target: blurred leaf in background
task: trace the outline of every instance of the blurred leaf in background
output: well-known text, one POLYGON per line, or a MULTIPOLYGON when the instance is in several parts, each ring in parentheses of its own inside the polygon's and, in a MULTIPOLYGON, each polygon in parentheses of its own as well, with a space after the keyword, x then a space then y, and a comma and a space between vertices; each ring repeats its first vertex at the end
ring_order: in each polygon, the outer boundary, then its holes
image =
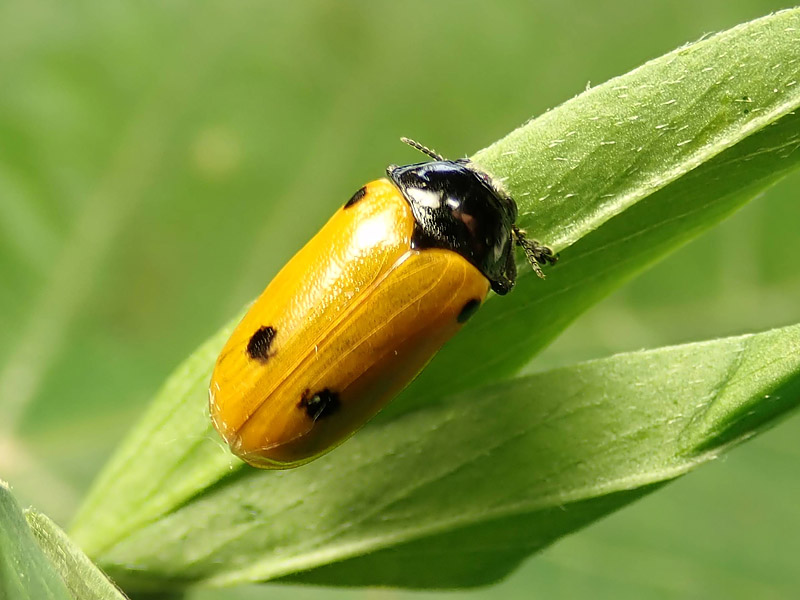
MULTIPOLYGON (((498 3, 491 8, 454 2, 426 3, 173 3, 163 6, 104 3, 6 2, 0 8, 0 248, 0 473, 14 484, 18 495, 62 523, 69 518, 94 474, 168 372, 202 340, 248 301, 351 192, 400 156, 399 135, 414 135, 449 155, 470 154, 530 117, 584 89, 587 81, 601 82, 687 41, 783 7, 776 2, 711 0, 700 5, 675 0, 651 6, 633 2, 498 3)), ((787 423, 719 464, 552 548, 497 587, 468 594, 477 597, 527 597, 533 588, 545 596, 590 593, 595 597, 696 596, 782 597, 798 585, 791 556, 798 556, 795 468, 797 421, 787 423)), ((594 308, 530 367, 535 370, 614 352, 757 330, 796 322, 800 275, 793 260, 799 250, 796 176, 594 308)), ((292 587, 236 591, 244 598, 302 594, 292 587)), ((324 592, 332 597, 405 597, 400 592, 324 592)), ((214 592, 195 592, 194 598, 214 598, 214 592)))
POLYGON ((72 600, 67 587, 36 541, 19 507, 6 484, 0 480, 0 598, 12 600, 72 600))
POLYGON ((125 600, 124 596, 51 519, 31 509, 22 512, 6 483, 0 480, 0 599, 10 600, 125 600))

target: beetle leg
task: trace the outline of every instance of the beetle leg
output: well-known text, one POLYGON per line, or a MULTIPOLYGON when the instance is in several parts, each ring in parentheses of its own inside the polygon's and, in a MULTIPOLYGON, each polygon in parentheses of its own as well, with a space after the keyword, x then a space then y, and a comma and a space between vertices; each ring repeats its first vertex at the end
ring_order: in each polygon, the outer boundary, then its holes
POLYGON ((535 272, 541 278, 545 277, 540 265, 549 264, 554 264, 558 259, 558 255, 553 252, 551 248, 541 244, 536 240, 527 239, 524 231, 515 226, 512 229, 512 233, 515 243, 522 248, 528 261, 535 272))

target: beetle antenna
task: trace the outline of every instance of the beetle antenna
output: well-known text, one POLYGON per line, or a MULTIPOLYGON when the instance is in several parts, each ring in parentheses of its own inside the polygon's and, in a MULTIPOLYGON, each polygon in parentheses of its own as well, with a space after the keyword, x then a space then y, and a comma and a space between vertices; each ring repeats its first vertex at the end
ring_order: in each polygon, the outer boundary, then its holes
POLYGON ((405 137, 400 137, 401 141, 414 148, 424 154, 435 160, 440 161, 444 161, 447 160, 435 151, 409 138, 405 137))

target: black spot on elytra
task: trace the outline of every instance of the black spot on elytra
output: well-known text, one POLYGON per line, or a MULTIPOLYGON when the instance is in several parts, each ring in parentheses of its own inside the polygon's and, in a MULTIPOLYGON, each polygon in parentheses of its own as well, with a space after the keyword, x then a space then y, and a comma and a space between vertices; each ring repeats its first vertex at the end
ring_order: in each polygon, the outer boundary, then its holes
POLYGON ((478 299, 471 299, 463 306, 457 318, 458 323, 464 323, 472 316, 473 316, 480 306, 482 302, 478 299))
POLYGON ((357 203, 366 196, 366 187, 362 187, 356 192, 354 194, 347 202, 344 206, 345 209, 349 208, 357 203))
POLYGON ((251 358, 264 361, 269 358, 269 349, 277 333, 274 327, 266 326, 257 330, 250 339, 247 345, 247 352, 251 358))
POLYGON ((299 408, 304 409, 309 417, 315 422, 321 418, 325 418, 335 413, 340 408, 340 403, 338 394, 326 388, 312 395, 308 389, 304 392, 298 405, 299 408))

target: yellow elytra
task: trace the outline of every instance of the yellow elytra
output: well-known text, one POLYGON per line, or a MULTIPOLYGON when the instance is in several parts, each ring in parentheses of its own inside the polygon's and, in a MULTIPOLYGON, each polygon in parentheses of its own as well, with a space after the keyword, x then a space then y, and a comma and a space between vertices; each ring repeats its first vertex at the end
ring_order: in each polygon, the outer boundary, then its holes
POLYGON ((516 205, 488 176, 466 160, 448 161, 414 142, 435 161, 388 169, 389 179, 376 180, 361 188, 272 280, 236 328, 218 358, 210 385, 210 413, 214 426, 236 455, 260 469, 297 467, 329 451, 353 434, 414 378, 439 349, 479 307, 490 288, 503 295, 514 286, 516 275, 513 247, 520 244, 539 274, 538 263, 556 261, 550 249, 526 239, 515 225, 516 205))

